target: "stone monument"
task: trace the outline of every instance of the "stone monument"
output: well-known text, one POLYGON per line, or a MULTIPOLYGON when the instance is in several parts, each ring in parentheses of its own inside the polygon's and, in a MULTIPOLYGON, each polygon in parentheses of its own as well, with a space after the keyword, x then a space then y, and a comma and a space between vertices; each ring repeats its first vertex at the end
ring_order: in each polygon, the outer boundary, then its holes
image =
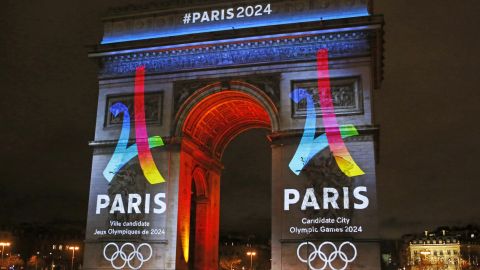
POLYGON ((232 1, 178 1, 115 9, 104 20, 103 42, 91 49, 90 57, 99 63, 99 94, 95 138, 90 144, 93 149, 93 159, 85 247, 84 269, 218 269, 220 186, 222 153, 233 138, 243 131, 254 128, 269 129, 272 151, 271 269, 380 269, 375 171, 378 128, 373 124, 372 93, 380 88, 382 73, 383 16, 372 15, 372 2, 367 0, 310 0, 232 1))

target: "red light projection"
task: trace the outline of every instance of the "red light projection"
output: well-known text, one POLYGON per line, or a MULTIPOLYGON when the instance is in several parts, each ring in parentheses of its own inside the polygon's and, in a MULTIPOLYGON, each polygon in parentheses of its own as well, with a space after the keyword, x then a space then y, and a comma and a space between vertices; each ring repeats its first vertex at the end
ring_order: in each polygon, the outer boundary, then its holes
MULTIPOLYGON (((221 164, 220 162, 223 152, 231 140, 244 131, 249 129, 258 128, 272 129, 272 122, 269 114, 260 100, 266 98, 261 90, 255 89, 254 93, 230 89, 220 89, 206 93, 201 90, 217 88, 219 83, 215 83, 197 91, 202 99, 191 108, 186 108, 184 118, 178 114, 176 120, 183 120, 181 125, 182 131, 180 159, 180 175, 178 213, 178 240, 177 256, 182 256, 184 260, 179 268, 187 268, 187 264, 197 269, 213 269, 218 267, 218 244, 221 164)), ((237 81, 233 83, 240 89, 249 88, 250 85, 237 81)))
POLYGON ((254 128, 262 128, 271 129, 271 122, 268 114, 259 102, 249 95, 238 91, 226 90, 211 95, 195 106, 189 114, 183 126, 183 133, 200 145, 212 150, 216 158, 220 158, 226 145, 236 136, 246 130, 254 128))

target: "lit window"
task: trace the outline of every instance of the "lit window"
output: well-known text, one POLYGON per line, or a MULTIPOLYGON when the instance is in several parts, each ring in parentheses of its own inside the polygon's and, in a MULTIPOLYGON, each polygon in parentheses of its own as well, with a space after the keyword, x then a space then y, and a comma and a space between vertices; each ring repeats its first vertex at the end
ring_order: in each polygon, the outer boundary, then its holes
POLYGON ((53 245, 52 248, 54 251, 56 249, 56 245, 53 245))
POLYGON ((59 245, 59 250, 62 250, 63 248, 63 246, 61 245, 59 245))

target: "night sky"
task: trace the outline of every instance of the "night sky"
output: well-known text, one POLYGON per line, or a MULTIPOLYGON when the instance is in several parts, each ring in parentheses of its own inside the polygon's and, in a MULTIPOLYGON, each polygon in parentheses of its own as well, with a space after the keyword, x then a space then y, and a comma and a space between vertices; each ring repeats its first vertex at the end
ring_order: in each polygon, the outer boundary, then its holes
MULTIPOLYGON (((385 79, 381 88, 374 96, 376 122, 381 126, 380 141, 380 161, 377 167, 379 214, 383 237, 397 237, 405 233, 419 232, 442 225, 480 224, 480 209, 477 204, 480 193, 479 167, 476 163, 480 160, 479 123, 480 82, 479 51, 480 2, 476 0, 451 1, 423 0, 376 0, 375 14, 385 14, 385 79)), ((27 222, 73 221, 85 224, 92 152, 86 143, 93 139, 98 89, 96 75, 98 70, 96 64, 88 58, 86 45, 98 44, 102 33, 101 17, 111 7, 152 1, 126 0, 78 1, 48 0, 28 1, 4 0, 0 9, 0 132, 2 147, 0 178, 0 224, 27 222)), ((228 149, 226 155, 235 155, 244 142, 254 140, 260 145, 266 145, 262 136, 254 132, 239 137, 228 149)), ((255 220, 260 228, 265 225, 265 220, 259 217, 255 220)), ((230 171, 239 169, 226 166, 230 171)), ((240 157, 248 159, 244 152, 240 157)), ((240 179, 233 177, 232 183, 240 179)))

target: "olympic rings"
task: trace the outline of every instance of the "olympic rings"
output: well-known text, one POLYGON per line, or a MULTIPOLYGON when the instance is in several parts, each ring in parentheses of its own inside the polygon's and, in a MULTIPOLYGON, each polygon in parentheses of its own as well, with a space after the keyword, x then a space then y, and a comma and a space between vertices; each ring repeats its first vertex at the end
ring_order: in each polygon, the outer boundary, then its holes
POLYGON ((106 260, 110 262, 113 268, 117 270, 125 268, 128 265, 129 268, 133 270, 137 270, 141 268, 145 262, 151 259, 153 253, 153 249, 149 244, 145 243, 140 244, 137 248, 133 243, 125 243, 120 247, 115 243, 111 242, 111 243, 106 244, 103 251, 103 255, 106 260), (115 250, 111 255, 112 256, 107 256, 107 250, 110 246, 114 246, 115 250), (145 258, 141 251, 142 247, 146 247, 149 251, 146 253, 150 254, 145 258), (137 266, 132 265, 132 261, 136 258, 137 261, 139 261, 139 265, 137 266), (118 258, 124 262, 120 265, 116 265, 115 262, 118 258), (132 250, 127 254, 124 248, 129 247, 127 250, 132 250))
MULTIPOLYGON (((354 244, 350 242, 344 242, 337 248, 335 244, 331 242, 324 242, 319 245, 317 250, 315 243, 309 242, 303 242, 298 246, 297 251, 297 256, 300 261, 308 264, 310 270, 323 270, 329 267, 333 270, 343 270, 347 268, 348 264, 356 259, 357 255, 357 250, 354 244), (301 248, 306 245, 313 247, 313 251, 308 255, 307 259, 303 258, 300 254, 301 248), (354 251, 352 258, 348 258, 347 254, 343 251, 344 245, 350 245, 354 251), (339 269, 335 268, 332 264, 337 258, 344 262, 344 266, 339 269), (323 261, 323 264, 321 268, 315 268, 311 263, 318 257, 319 260, 323 261), (329 255, 322 251, 324 246, 331 246, 333 250, 329 255)), ((307 251, 309 250, 307 246, 307 251)))

